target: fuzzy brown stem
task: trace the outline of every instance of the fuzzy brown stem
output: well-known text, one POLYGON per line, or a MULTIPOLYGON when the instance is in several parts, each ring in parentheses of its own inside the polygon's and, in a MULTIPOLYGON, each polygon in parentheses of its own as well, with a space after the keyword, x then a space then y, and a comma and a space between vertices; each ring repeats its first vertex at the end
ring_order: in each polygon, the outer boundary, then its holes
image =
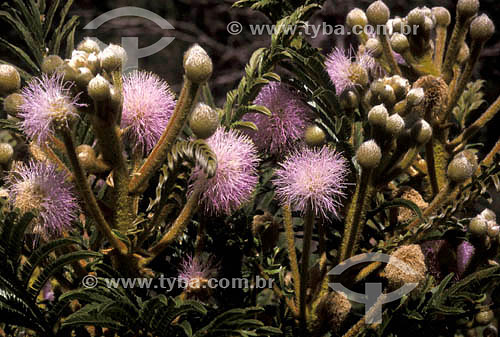
POLYGON ((300 297, 299 304, 300 302, 299 311, 301 328, 303 332, 307 332, 307 319, 306 315, 307 309, 307 301, 306 299, 308 282, 309 270, 309 261, 311 253, 312 236, 313 232, 314 214, 312 207, 308 206, 305 214, 304 221, 304 230, 303 245, 301 266, 300 285, 300 297))
POLYGON ((294 285, 296 304, 297 307, 300 307, 300 276, 297 257, 295 247, 295 233, 293 227, 292 214, 289 205, 283 205, 283 216, 286 238, 287 242, 288 252, 294 285))

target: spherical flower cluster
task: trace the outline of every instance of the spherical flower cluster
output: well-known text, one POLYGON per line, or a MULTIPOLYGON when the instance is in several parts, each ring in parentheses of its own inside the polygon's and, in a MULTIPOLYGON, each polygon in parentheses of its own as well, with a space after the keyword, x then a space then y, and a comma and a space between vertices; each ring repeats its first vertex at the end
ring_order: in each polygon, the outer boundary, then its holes
POLYGON ((245 115, 244 120, 254 122, 258 129, 257 131, 247 131, 257 146, 261 151, 266 151, 273 155, 288 152, 297 141, 302 138, 309 121, 311 120, 309 108, 284 84, 276 82, 272 82, 263 88, 253 103, 268 108, 272 114, 270 117, 260 113, 249 113, 245 115))
POLYGON ((63 77, 61 73, 55 73, 50 76, 43 74, 40 78, 35 78, 22 90, 23 102, 19 108, 20 111, 18 116, 22 118, 21 127, 28 137, 36 141, 40 144, 44 143, 50 135, 53 135, 55 130, 60 127, 64 127, 68 126, 70 119, 77 116, 77 108, 85 104, 78 104, 78 95, 74 97, 71 94, 71 84, 63 82, 63 77))
POLYGON ((337 95, 342 94, 345 90, 353 88, 357 86, 364 86, 368 84, 369 78, 369 73, 375 71, 376 65, 375 60, 366 52, 361 54, 357 54, 354 58, 352 55, 352 50, 347 53, 344 49, 336 48, 328 57, 326 61, 326 68, 331 80, 335 86, 337 95))
POLYGON ((55 165, 45 162, 36 162, 32 161, 27 164, 16 164, 6 180, 12 205, 23 213, 31 211, 37 214, 36 220, 33 229, 33 233, 40 235, 45 240, 55 237, 60 236, 63 231, 70 228, 71 222, 75 220, 79 211, 79 205, 71 187, 66 181, 66 175, 56 169, 55 165))
POLYGON ((220 126, 211 137, 207 139, 207 143, 215 154, 217 158, 217 168, 215 176, 209 179, 200 167, 195 168, 191 177, 192 183, 190 189, 192 191, 198 191, 200 193, 200 201, 204 206, 206 212, 211 214, 220 215, 224 214, 228 215, 237 209, 245 202, 249 200, 258 182, 257 167, 259 161, 256 148, 252 141, 246 136, 234 130, 226 130, 220 126))
POLYGON ((273 182, 276 187, 276 192, 278 197, 283 203, 290 204, 296 209, 305 212, 309 206, 311 207, 315 215, 326 218, 331 214, 338 217, 338 209, 341 205, 341 198, 345 195, 344 190, 348 184, 345 181, 348 170, 346 161, 339 153, 325 145, 321 148, 303 148, 294 152, 288 156, 284 162, 280 163, 280 167, 275 173, 276 177, 273 182))
POLYGON ((210 261, 204 263, 200 258, 189 255, 186 259, 183 260, 181 268, 179 270, 178 278, 182 281, 188 284, 197 281, 195 280, 206 279, 212 276, 215 272, 215 268, 213 268, 210 261))
POLYGON ((147 72, 135 71, 124 77, 123 82, 123 106, 121 127, 127 130, 125 134, 125 139, 130 146, 136 151, 147 153, 153 148, 160 138, 169 121, 175 107, 175 99, 167 83, 154 74, 147 72))

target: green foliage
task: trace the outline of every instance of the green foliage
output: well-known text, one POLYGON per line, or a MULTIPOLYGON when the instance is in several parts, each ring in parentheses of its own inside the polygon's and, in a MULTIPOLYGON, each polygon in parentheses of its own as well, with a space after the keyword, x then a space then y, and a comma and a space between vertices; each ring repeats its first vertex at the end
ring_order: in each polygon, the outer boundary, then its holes
POLYGON ((471 114, 470 113, 478 109, 481 105, 485 103, 484 96, 483 92, 481 91, 485 81, 483 80, 477 80, 477 81, 468 83, 466 89, 461 96, 457 104, 457 106, 453 109, 453 113, 460 127, 463 128, 466 126, 467 117, 471 114))

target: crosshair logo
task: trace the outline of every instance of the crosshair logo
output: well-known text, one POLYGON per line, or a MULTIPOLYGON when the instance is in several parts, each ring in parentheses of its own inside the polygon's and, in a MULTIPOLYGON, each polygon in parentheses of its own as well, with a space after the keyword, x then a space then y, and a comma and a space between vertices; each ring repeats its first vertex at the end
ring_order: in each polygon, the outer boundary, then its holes
MULTIPOLYGON (((175 29, 168 21, 155 13, 145 9, 137 7, 121 7, 102 14, 87 24, 83 29, 91 30, 95 30, 108 21, 119 17, 130 16, 140 17, 155 22, 162 30, 171 29, 175 29)), ((122 47, 126 50, 128 57, 124 70, 138 69, 138 59, 152 55, 160 51, 170 44, 175 38, 173 37, 163 37, 152 45, 143 48, 139 48, 138 37, 122 37, 121 42, 122 47)), ((100 45, 101 49, 105 48, 107 45, 94 36, 92 39, 96 41, 100 45)))
MULTIPOLYGON (((393 302, 403 297, 417 287, 418 283, 408 283, 396 290, 390 293, 386 294, 382 292, 382 283, 365 283, 365 294, 355 292, 347 288, 340 283, 328 283, 329 287, 336 291, 345 293, 349 300, 356 302, 365 304, 365 324, 381 323, 382 319, 382 304, 393 302)), ((328 272, 328 275, 339 275, 344 271, 357 264, 369 262, 381 262, 393 265, 405 273, 414 274, 418 274, 408 264, 396 258, 386 254, 380 253, 365 253, 353 257, 344 261, 328 272)))

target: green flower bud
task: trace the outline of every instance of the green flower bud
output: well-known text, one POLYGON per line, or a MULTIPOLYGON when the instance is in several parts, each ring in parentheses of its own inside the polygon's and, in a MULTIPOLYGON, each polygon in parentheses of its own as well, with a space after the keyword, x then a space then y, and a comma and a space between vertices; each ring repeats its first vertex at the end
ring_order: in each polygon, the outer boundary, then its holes
POLYGON ((86 170, 92 170, 96 163, 96 154, 94 150, 91 146, 83 144, 84 145, 79 145, 76 149, 77 156, 81 166, 86 170))
POLYGON ((91 80, 92 80, 94 76, 89 68, 85 67, 81 67, 80 69, 79 67, 79 74, 76 80, 77 85, 82 88, 86 88, 91 80))
POLYGON ((13 156, 14 152, 14 150, 12 146, 8 143, 0 143, 0 164, 5 165, 7 165, 11 160, 13 156))
POLYGON ((72 53, 72 57, 69 61, 69 65, 74 68, 77 69, 82 67, 86 67, 87 63, 88 53, 87 53, 83 51, 74 50, 72 53))
POLYGON ((88 37, 86 37, 81 41, 77 47, 77 50, 86 52, 89 54, 93 53, 97 54, 101 51, 98 43, 94 40, 88 37))
POLYGON ((379 0, 374 2, 367 8, 366 15, 367 17, 369 22, 373 25, 385 25, 389 19, 390 15, 390 11, 389 9, 384 2, 383 2, 379 0))
POLYGON ((386 126, 387 120, 389 116, 387 110, 383 104, 375 106, 369 111, 368 116, 368 121, 371 126, 375 126, 383 128, 386 126))
POLYGON ((391 41, 391 46, 394 51, 401 54, 405 52, 405 51, 409 49, 409 42, 406 36, 402 34, 398 33, 394 33, 391 38, 390 43, 391 41))
POLYGON ((207 81, 210 77, 212 75, 213 67, 212 61, 204 49, 197 44, 195 44, 185 53, 184 58, 184 68, 186 76, 189 80, 195 83, 202 83, 207 81))
POLYGON ((494 222, 488 222, 488 228, 487 232, 488 236, 489 236, 494 239, 500 232, 500 226, 499 226, 494 222))
POLYGON ((457 14, 465 18, 469 18, 477 14, 477 13, 479 9, 479 0, 459 0, 457 4, 457 14))
POLYGON ((370 169, 375 168, 379 165, 382 155, 380 148, 374 140, 369 140, 361 144, 356 153, 356 159, 360 166, 366 169, 370 169))
POLYGON ((11 65, 7 64, 0 64, 0 94, 8 94, 20 89, 21 84, 21 80, 20 75, 16 68, 11 65))
POLYGON ((45 57, 44 58, 42 62, 41 69, 43 73, 52 74, 54 73, 63 66, 64 62, 60 56, 56 55, 49 55, 45 57))
POLYGON ((23 104, 24 100, 22 95, 18 93, 13 93, 5 98, 3 103, 3 107, 4 111, 11 115, 15 116, 20 110, 19 110, 21 105, 23 104))
POLYGON ((471 23, 470 28, 470 33, 471 39, 481 42, 485 42, 490 39, 493 35, 495 31, 495 26, 491 19, 485 14, 483 14, 474 19, 471 23))
POLYGON ((424 31, 429 32, 434 29, 435 25, 434 21, 431 18, 426 16, 424 20, 424 24, 423 25, 424 31))
POLYGON ((432 9, 432 13, 435 17, 436 23, 439 26, 446 27, 450 25, 451 21, 451 17, 450 13, 446 8, 442 7, 433 7, 432 9))
POLYGON ((346 90, 341 94, 340 98, 340 102, 343 108, 346 109, 354 109, 358 107, 359 105, 359 98, 357 93, 351 90, 346 90))
POLYGON ((415 106, 421 104, 424 98, 425 94, 423 88, 414 88, 409 91, 407 95, 407 102, 409 106, 415 106))
POLYGON ((469 231, 473 234, 479 236, 483 236, 487 234, 488 227, 487 223, 488 222, 483 219, 479 217, 475 217, 470 221, 469 226, 469 231))
POLYGON ((496 214, 492 210, 485 208, 480 214, 480 216, 484 219, 488 221, 496 221, 496 214))
POLYGON ((408 25, 413 26, 423 26, 425 21, 425 12, 420 8, 415 8, 409 12, 407 16, 407 19, 408 25))
POLYGON ((449 178, 453 181, 457 183, 461 183, 472 177, 474 172, 473 167, 469 161, 463 156, 457 156, 449 163, 447 173, 449 178))
POLYGON ((479 164, 478 163, 476 154, 471 150, 465 150, 456 155, 459 156, 464 156, 469 162, 472 166, 473 171, 475 172, 477 169, 479 164))
POLYGON ((494 314, 492 310, 483 310, 485 311, 481 311, 475 315, 475 320, 478 324, 482 325, 486 325, 490 323, 494 318, 494 314))
POLYGON ((92 53, 88 55, 87 62, 87 66, 91 71, 94 75, 98 74, 100 69, 100 60, 98 56, 98 54, 92 53))
POLYGON ((396 102, 396 97, 395 92, 392 86, 387 84, 386 84, 380 94, 380 98, 384 104, 386 104, 388 106, 393 106, 396 102))
POLYGON ((406 24, 405 20, 399 17, 397 17, 393 19, 392 22, 393 33, 401 33, 403 30, 403 28, 406 24))
POLYGON ((429 123, 422 119, 419 119, 412 127, 411 132, 411 136, 416 140, 418 144, 425 144, 431 139, 433 131, 432 128, 429 124, 429 123))
POLYGON ((100 54, 101 67, 107 71, 111 72, 112 71, 120 69, 123 69, 127 61, 127 54, 125 50, 120 45, 111 44, 103 50, 100 54))
POLYGON ((386 127, 386 131, 390 134, 395 137, 399 136, 400 134, 403 130, 405 126, 404 120, 401 116, 397 114, 392 114, 387 120, 386 127))
POLYGON ((199 103, 195 108, 192 113, 189 119, 189 125, 194 134, 199 138, 204 139, 209 138, 216 130, 219 125, 219 117, 217 111, 209 106, 203 103, 199 103))
POLYGON ((375 58, 379 58, 382 56, 383 52, 383 50, 381 44, 379 40, 375 38, 372 38, 368 39, 365 45, 366 50, 375 58))
POLYGON ((368 24, 368 19, 364 11, 358 8, 355 8, 349 12, 346 18, 346 22, 347 26, 351 29, 355 26, 359 26, 364 27, 368 24))
POLYGON ((100 75, 98 75, 90 81, 88 85, 88 93, 91 98, 96 102, 103 101, 109 99, 111 94, 110 91, 111 87, 109 82, 105 78, 100 75))
POLYGON ((304 135, 305 141, 307 145, 312 147, 317 146, 323 145, 326 141, 326 135, 324 131, 320 127, 315 124, 308 126, 307 128, 304 135))
POLYGON ((392 77, 391 81, 391 85, 394 90, 396 97, 397 100, 399 101, 405 98, 408 92, 410 87, 409 82, 408 80, 397 75, 392 77))
POLYGON ((65 82, 75 82, 78 77, 79 73, 79 71, 71 66, 70 65, 69 63, 65 62, 60 68, 64 75, 64 78, 63 78, 65 82))

